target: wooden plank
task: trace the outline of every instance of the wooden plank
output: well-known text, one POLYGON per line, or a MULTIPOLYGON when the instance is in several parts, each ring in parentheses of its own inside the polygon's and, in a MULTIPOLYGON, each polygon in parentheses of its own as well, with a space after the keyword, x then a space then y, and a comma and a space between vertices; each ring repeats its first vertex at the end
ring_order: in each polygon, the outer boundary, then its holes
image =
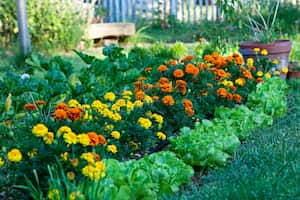
POLYGON ((197 20, 197 15, 196 12, 197 14, 196 9, 197 8, 196 1, 198 0, 193 0, 193 15, 194 19, 193 23, 196 24, 197 20))
POLYGON ((191 19, 191 13, 190 8, 191 0, 187 0, 187 11, 188 17, 187 15, 188 19, 188 20, 189 25, 191 21, 190 17, 191 19))
POLYGON ((132 13, 131 11, 132 18, 132 22, 134 22, 135 24, 136 20, 136 0, 132 0, 132 13))
POLYGON ((184 0, 181 0, 181 11, 182 19, 182 23, 184 23, 185 19, 184 13, 185 15, 184 8, 185 10, 184 5, 184 0))
POLYGON ((98 24, 92 24, 88 27, 87 34, 85 37, 87 39, 97 39, 109 37, 118 37, 131 36, 135 34, 135 24, 131 23, 100 23, 98 24))
POLYGON ((204 19, 203 18, 203 9, 202 11, 203 7, 203 2, 204 1, 200 0, 200 6, 199 4, 200 10, 200 20, 204 19))
POLYGON ((206 11, 205 16, 207 21, 208 19, 208 10, 209 12, 208 5, 209 4, 208 0, 205 0, 205 5, 206 11))
POLYGON ((211 20, 215 20, 214 13, 215 15, 215 1, 213 0, 211 0, 211 20))
POLYGON ((126 21, 126 14, 125 13, 128 8, 126 7, 125 0, 121 0, 120 8, 121 10, 121 21, 124 22, 126 21))

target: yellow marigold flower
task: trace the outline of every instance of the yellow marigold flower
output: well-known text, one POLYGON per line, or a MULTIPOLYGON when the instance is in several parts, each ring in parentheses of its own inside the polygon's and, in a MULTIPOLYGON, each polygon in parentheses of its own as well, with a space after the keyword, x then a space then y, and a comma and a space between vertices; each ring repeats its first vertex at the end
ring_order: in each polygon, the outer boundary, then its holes
POLYGON ((57 132, 57 135, 58 137, 67 133, 71 133, 72 131, 70 127, 66 126, 63 126, 59 128, 57 132))
POLYGON ((88 153, 82 153, 80 157, 81 159, 85 160, 90 163, 95 163, 96 159, 96 155, 95 154, 91 152, 86 152, 88 153))
POLYGON ((273 62, 274 64, 278 65, 279 63, 278 59, 274 59, 273 62))
POLYGON ((43 139, 46 145, 47 144, 52 144, 54 140, 54 133, 52 132, 48 132, 43 138, 43 139))
POLYGON ((158 124, 158 128, 162 128, 163 122, 163 116, 162 116, 158 114, 155 113, 151 115, 152 119, 153 117, 154 119, 158 124))
POLYGON ((102 101, 96 100, 94 101, 93 101, 92 105, 91 105, 94 110, 98 112, 100 112, 102 110, 109 107, 108 106, 108 105, 101 102, 102 101))
POLYGON ((123 99, 118 99, 115 104, 121 107, 127 106, 126 105, 126 101, 123 99))
POLYGON ((288 68, 287 67, 283 67, 282 66, 281 71, 286 74, 287 72, 288 74, 288 68))
POLYGON ((116 145, 108 145, 107 148, 108 151, 113 153, 114 154, 118 153, 117 152, 117 148, 116 145))
POLYGON ((104 163, 100 161, 97 161, 95 165, 95 166, 98 170, 105 171, 106 167, 104 163))
POLYGON ((34 126, 32 130, 32 132, 35 136, 40 137, 44 137, 48 132, 48 128, 43 124, 38 124, 34 126))
POLYGON ((146 104, 151 104, 153 101, 151 97, 147 95, 146 95, 144 99, 144 102, 148 103, 146 104))
POLYGON ((27 151, 27 156, 30 158, 32 158, 36 156, 37 154, 37 149, 33 149, 32 151, 28 152, 27 151))
POLYGON ((262 77, 263 76, 263 72, 262 71, 258 71, 256 74, 257 76, 262 77))
POLYGON ((67 161, 69 157, 69 156, 68 152, 65 152, 61 154, 61 156, 62 160, 67 161))
POLYGON ((51 200, 55 200, 60 199, 60 193, 58 189, 53 189, 49 191, 48 194, 48 199, 51 200))
POLYGON ((74 192, 72 192, 69 196, 69 200, 84 199, 82 196, 84 196, 78 191, 74 192))
POLYGON ((167 137, 166 136, 163 132, 157 132, 157 134, 156 134, 158 138, 162 140, 166 140, 167 137))
POLYGON ((278 76, 280 75, 280 71, 276 71, 278 70, 274 71, 274 74, 278 76))
POLYGON ((255 48, 253 49, 256 53, 260 52, 260 48, 255 48))
POLYGON ((266 73, 265 76, 267 79, 271 78, 271 74, 270 73, 266 73))
POLYGON ((114 101, 116 97, 114 93, 113 92, 109 92, 104 95, 104 99, 108 101, 114 101))
POLYGON ((67 133, 63 135, 64 141, 68 144, 76 144, 77 142, 77 137, 75 133, 71 132, 69 133, 67 133))
POLYGON ((90 110, 91 108, 92 107, 88 104, 83 104, 82 107, 82 109, 86 110, 90 110))
POLYGON ((0 169, 5 163, 4 161, 3 158, 0 157, 0 169))
POLYGON ((132 96, 133 95, 132 91, 128 90, 126 90, 122 92, 122 95, 125 96, 132 96))
POLYGON ((19 31, 18 27, 16 27, 13 29, 13 33, 17 34, 19 31))
POLYGON ((139 100, 137 100, 134 102, 134 106, 137 107, 143 107, 143 102, 139 100))
POLYGON ((68 101, 68 105, 70 108, 74 108, 81 107, 80 103, 76 100, 74 99, 72 99, 68 101))
POLYGON ((111 118, 112 120, 118 122, 116 121, 121 121, 122 120, 122 116, 118 113, 113 113, 112 117, 111 118))
POLYGON ((82 169, 82 174, 88 177, 92 180, 96 180, 96 181, 100 179, 100 177, 105 177, 106 173, 105 175, 105 167, 104 163, 103 163, 99 161, 98 163, 97 161, 95 166, 90 164, 86 166, 82 169))
POLYGON ((113 104, 111 108, 112 111, 120 111, 121 107, 119 105, 115 104, 113 104))
POLYGON ((149 119, 141 117, 138 119, 138 123, 142 128, 147 129, 149 129, 152 125, 152 123, 149 119))
POLYGON ((246 82, 247 81, 243 78, 239 78, 235 80, 235 82, 237 85, 244 86, 246 82))
POLYGON ((78 144, 79 143, 84 146, 84 147, 89 145, 90 143, 90 139, 88 135, 86 134, 81 134, 77 135, 78 144))
POLYGON ((114 127, 114 125, 110 124, 109 124, 105 126, 105 130, 108 131, 113 129, 114 127))
POLYGON ((119 139, 120 137, 120 132, 118 131, 112 131, 111 136, 115 139, 119 139))
POLYGON ((247 64, 248 68, 249 66, 253 66, 254 62, 254 59, 252 58, 248 58, 247 60, 247 64))
POLYGON ((268 55, 268 51, 265 49, 264 48, 261 52, 261 55, 265 56, 268 55))
POLYGON ((128 101, 126 106, 128 114, 129 113, 134 109, 134 103, 133 103, 130 101, 128 101))
POLYGON ((67 178, 71 181, 75 179, 75 173, 71 171, 69 172, 67 172, 67 178))
POLYGON ((7 159, 12 162, 20 162, 22 159, 22 154, 19 149, 13 148, 15 149, 11 149, 7 154, 7 159))
POLYGON ((79 160, 76 158, 75 158, 70 161, 72 166, 75 167, 77 167, 79 163, 79 160))

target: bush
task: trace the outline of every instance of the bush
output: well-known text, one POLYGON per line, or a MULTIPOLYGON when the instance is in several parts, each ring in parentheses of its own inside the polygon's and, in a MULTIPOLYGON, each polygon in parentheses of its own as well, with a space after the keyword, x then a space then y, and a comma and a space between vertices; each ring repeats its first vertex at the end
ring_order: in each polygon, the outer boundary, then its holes
MULTIPOLYGON (((74 0, 70 1, 63 1, 57 0, 49 1, 31 0, 27 2, 27 12, 30 35, 34 48, 47 50, 52 49, 70 49, 76 47, 81 39, 86 24, 87 14, 76 4, 74 0)), ((4 0, 0 4, 0 35, 1 33, 0 41, 3 46, 8 46, 17 39, 18 31, 16 11, 16 1, 4 0)))

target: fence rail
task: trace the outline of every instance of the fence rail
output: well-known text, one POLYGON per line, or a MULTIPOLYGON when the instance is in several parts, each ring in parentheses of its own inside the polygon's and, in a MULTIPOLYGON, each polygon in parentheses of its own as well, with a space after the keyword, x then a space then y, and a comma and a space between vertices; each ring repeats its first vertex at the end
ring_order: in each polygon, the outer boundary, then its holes
MULTIPOLYGON (((94 5, 95 13, 103 12, 101 13, 105 15, 98 21, 102 22, 131 22, 136 23, 141 22, 145 24, 149 24, 158 22, 163 23, 167 23, 173 20, 192 24, 199 23, 204 20, 222 20, 222 12, 220 8, 217 4, 217 0, 80 0, 85 3, 94 5)), ((294 4, 300 6, 300 0, 281 0, 282 2, 287 3, 289 2, 294 4)), ((246 2, 250 0, 242 0, 246 2)))

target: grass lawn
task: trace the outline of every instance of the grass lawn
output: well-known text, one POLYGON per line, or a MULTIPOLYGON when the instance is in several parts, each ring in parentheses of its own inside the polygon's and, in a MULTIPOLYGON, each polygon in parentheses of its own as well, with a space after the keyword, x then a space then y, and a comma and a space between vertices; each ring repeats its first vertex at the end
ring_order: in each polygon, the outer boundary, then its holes
POLYGON ((274 125, 270 127, 255 131, 249 140, 245 141, 240 150, 229 164, 224 167, 217 169, 210 170, 207 175, 201 177, 201 174, 197 174, 202 178, 198 178, 192 183, 178 193, 173 199, 244 199, 300 199, 300 142, 300 81, 293 80, 289 82, 292 89, 289 96, 289 109, 286 117, 274 121, 274 125))

